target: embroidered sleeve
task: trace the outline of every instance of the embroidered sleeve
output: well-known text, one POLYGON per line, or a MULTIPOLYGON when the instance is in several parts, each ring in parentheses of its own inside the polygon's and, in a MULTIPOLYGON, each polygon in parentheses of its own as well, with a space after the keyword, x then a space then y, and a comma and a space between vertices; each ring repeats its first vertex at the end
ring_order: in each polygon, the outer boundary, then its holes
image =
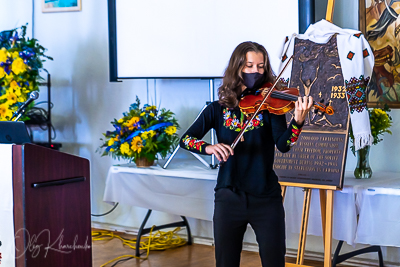
POLYGON ((293 124, 291 124, 291 132, 292 132, 289 140, 287 140, 287 146, 291 147, 295 145, 298 139, 302 129, 297 126, 293 124))
POLYGON ((206 141, 201 140, 208 131, 212 128, 214 128, 215 120, 214 114, 215 114, 214 108, 213 104, 209 104, 204 110, 193 124, 189 128, 183 135, 180 140, 180 147, 181 147, 195 153, 207 155, 205 151, 205 147, 209 145, 206 141))
POLYGON ((197 138, 187 135, 182 138, 182 141, 186 149, 192 152, 202 153, 205 154, 205 147, 209 144, 202 140, 198 140, 197 138))

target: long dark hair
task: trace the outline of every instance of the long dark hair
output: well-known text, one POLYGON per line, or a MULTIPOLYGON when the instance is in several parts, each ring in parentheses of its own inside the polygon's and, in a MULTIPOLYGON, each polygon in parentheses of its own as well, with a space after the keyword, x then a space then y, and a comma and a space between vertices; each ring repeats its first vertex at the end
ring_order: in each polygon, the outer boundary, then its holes
POLYGON ((242 92, 243 82, 242 71, 246 62, 246 56, 247 52, 254 52, 259 53, 261 52, 264 56, 264 65, 263 84, 267 82, 272 82, 276 79, 273 77, 275 77, 271 67, 267 51, 263 46, 257 43, 248 41, 240 44, 236 47, 232 54, 228 65, 225 71, 222 84, 218 90, 219 102, 220 104, 229 108, 233 108, 237 106, 239 101, 239 97, 242 92))

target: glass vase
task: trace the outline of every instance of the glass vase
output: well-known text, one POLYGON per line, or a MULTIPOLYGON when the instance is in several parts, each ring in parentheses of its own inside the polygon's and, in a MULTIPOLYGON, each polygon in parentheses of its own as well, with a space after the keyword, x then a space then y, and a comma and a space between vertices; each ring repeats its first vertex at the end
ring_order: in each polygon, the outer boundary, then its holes
POLYGON ((370 167, 369 162, 369 158, 370 146, 367 146, 361 149, 360 149, 356 152, 357 156, 357 165, 354 171, 354 174, 355 178, 360 179, 367 179, 372 177, 372 170, 370 167))

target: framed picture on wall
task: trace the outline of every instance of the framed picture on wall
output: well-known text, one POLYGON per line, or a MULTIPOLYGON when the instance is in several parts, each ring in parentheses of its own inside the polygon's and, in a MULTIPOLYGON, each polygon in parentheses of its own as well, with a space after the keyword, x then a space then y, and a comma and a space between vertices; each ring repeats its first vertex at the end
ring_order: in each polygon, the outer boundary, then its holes
POLYGON ((42 0, 42 12, 56 12, 75 11, 81 11, 81 0, 42 0))
POLYGON ((359 0, 360 20, 360 29, 371 46, 375 59, 375 63, 370 82, 367 89, 368 91, 367 99, 369 107, 379 107, 386 103, 392 108, 400 108, 400 15, 400 1, 396 0, 359 0))

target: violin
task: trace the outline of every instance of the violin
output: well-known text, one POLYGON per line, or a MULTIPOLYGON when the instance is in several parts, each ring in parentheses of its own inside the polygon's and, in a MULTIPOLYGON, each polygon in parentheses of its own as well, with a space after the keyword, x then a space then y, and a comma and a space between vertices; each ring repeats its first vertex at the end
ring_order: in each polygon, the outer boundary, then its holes
MULTIPOLYGON (((279 90, 274 87, 273 88, 271 83, 267 83, 263 85, 261 91, 272 90, 267 98, 263 103, 264 97, 262 93, 255 95, 247 95, 240 100, 239 105, 240 110, 247 116, 250 116, 256 112, 262 103, 260 110, 267 110, 271 113, 279 115, 285 114, 295 108, 295 103, 298 99, 299 95, 299 90, 296 88, 283 88, 279 90)), ((313 101, 313 105, 315 109, 330 115, 334 115, 334 110, 331 106, 327 106, 319 102, 313 101)))
POLYGON ((284 88, 281 90, 276 89, 271 83, 267 83, 263 85, 261 91, 272 90, 268 98, 263 102, 264 98, 264 94, 260 93, 256 95, 248 95, 242 98, 239 103, 239 107, 242 112, 247 116, 255 113, 262 103, 260 110, 267 110, 271 113, 275 114, 280 115, 284 114, 290 111, 295 107, 295 103, 298 99, 299 94, 299 90, 296 88, 284 88))

